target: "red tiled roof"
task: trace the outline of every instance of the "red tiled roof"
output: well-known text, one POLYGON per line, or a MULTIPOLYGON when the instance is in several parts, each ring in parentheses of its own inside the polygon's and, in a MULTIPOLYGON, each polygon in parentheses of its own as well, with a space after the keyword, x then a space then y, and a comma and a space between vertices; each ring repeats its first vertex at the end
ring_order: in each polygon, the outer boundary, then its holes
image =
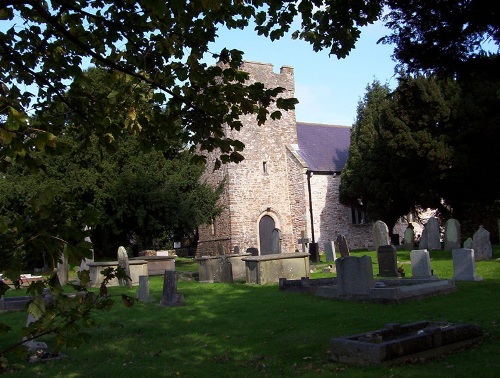
POLYGON ((308 165, 310 171, 317 172, 341 172, 344 167, 347 160, 349 150, 351 127, 345 126, 302 123, 297 122, 298 153, 305 161, 308 165))

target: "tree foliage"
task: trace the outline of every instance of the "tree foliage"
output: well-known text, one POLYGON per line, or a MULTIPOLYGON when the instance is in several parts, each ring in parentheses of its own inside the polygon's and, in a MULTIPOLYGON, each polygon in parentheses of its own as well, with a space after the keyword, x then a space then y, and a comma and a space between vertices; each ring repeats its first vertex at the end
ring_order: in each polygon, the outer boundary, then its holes
POLYGON ((394 58, 404 67, 407 72, 423 72, 444 75, 452 75, 468 70, 470 62, 486 58, 489 51, 497 49, 500 42, 500 7, 498 3, 492 3, 485 0, 461 0, 457 1, 437 0, 431 4, 416 0, 387 0, 388 11, 384 18, 385 23, 394 33, 381 39, 385 43, 395 44, 394 58))
POLYGON ((500 197, 500 180, 487 172, 495 172, 500 168, 494 154, 500 147, 500 137, 498 128, 499 110, 498 86, 500 82, 498 75, 483 75, 477 74, 466 80, 440 79, 430 76, 402 76, 396 89, 392 93, 385 87, 376 82, 367 88, 367 93, 358 108, 358 117, 353 127, 349 157, 341 178, 340 199, 344 204, 363 206, 371 218, 384 220, 388 225, 393 225, 398 218, 420 208, 437 208, 444 219, 454 217, 469 225, 468 232, 498 215, 498 208, 495 204, 500 197))

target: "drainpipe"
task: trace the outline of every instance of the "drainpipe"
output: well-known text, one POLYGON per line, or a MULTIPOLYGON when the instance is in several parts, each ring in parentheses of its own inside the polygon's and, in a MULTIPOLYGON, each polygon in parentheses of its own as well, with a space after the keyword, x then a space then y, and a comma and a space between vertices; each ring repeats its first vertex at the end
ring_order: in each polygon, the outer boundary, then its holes
POLYGON ((307 180, 308 191, 309 203, 310 217, 311 227, 311 231, 312 243, 315 243, 314 226, 313 210, 312 205, 312 200, 311 185, 310 180, 313 175, 313 171, 306 170, 307 180))

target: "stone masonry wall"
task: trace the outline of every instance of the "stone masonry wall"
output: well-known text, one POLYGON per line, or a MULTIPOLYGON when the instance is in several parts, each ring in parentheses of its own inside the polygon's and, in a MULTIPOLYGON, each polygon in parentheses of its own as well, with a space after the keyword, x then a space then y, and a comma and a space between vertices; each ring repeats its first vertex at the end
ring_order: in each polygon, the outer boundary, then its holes
MULTIPOLYGON (((242 141, 245 145, 243 152, 244 160, 238 164, 230 163, 225 166, 226 189, 221 202, 226 207, 226 211, 216 219, 215 235, 210 235, 210 226, 200 227, 200 237, 197 255, 214 254, 214 244, 223 242, 227 245, 226 254, 237 245, 242 253, 249 248, 259 248, 259 220, 265 215, 271 216, 274 220, 277 228, 281 229, 282 241, 282 252, 294 252, 297 237, 296 232, 297 227, 294 223, 297 216, 292 208, 291 203, 296 203, 294 196, 303 196, 303 193, 297 193, 297 188, 291 188, 290 177, 296 176, 297 167, 289 163, 286 146, 297 143, 295 111, 288 111, 278 120, 268 120, 264 125, 258 126, 255 116, 245 116, 241 119, 244 126, 240 131, 226 130, 227 136, 242 141)), ((282 67, 279 73, 275 73, 271 64, 247 62, 241 68, 250 74, 250 83, 257 81, 265 83, 267 87, 285 87, 286 91, 283 97, 294 97, 294 84, 293 69, 289 67, 282 67)), ((214 173, 208 168, 206 174, 215 183, 222 179, 222 175, 214 173)), ((275 111, 275 107, 271 106, 270 112, 275 111)))
MULTIPOLYGON (((326 175, 314 174, 311 178, 311 184, 313 212, 315 239, 319 246, 320 251, 324 249, 324 243, 330 240, 335 240, 338 234, 342 234, 346 236, 348 243, 350 249, 371 248, 373 244, 372 225, 356 225, 352 224, 351 213, 351 209, 339 203, 339 195, 340 175, 334 176, 331 174, 326 175)), ((308 218, 308 224, 310 230, 310 218, 308 218)), ((309 213, 309 202, 307 208, 309 213)), ((310 231, 308 236, 311 237, 310 231)))

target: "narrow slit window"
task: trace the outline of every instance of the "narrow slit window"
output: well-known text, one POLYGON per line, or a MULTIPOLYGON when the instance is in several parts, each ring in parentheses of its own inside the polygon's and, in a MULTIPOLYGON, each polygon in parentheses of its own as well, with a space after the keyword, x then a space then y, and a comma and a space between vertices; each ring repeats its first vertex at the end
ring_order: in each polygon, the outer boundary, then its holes
POLYGON ((267 169, 267 163, 265 160, 262 164, 263 172, 264 174, 268 174, 267 169))

